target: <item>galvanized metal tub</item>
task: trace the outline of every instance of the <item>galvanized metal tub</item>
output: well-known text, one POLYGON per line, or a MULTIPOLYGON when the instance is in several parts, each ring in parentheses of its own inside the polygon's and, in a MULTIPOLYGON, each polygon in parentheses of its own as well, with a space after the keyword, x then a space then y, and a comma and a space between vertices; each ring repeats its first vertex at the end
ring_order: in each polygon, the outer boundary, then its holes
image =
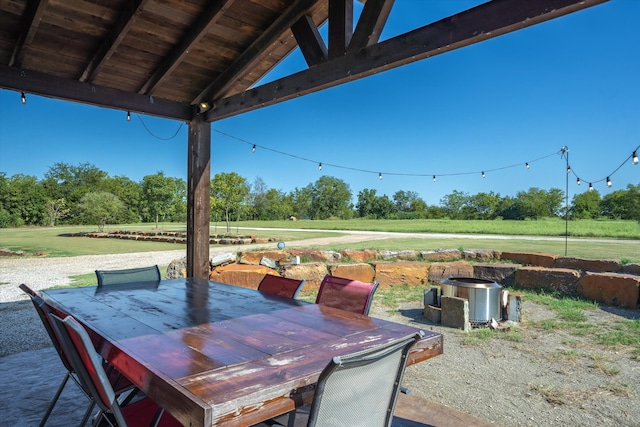
POLYGON ((501 318, 500 299, 502 286, 495 282, 488 280, 476 278, 469 278, 456 277, 445 279, 441 284, 441 296, 456 297, 467 299, 469 304, 469 322, 475 325, 488 324, 492 318, 499 321, 501 318))

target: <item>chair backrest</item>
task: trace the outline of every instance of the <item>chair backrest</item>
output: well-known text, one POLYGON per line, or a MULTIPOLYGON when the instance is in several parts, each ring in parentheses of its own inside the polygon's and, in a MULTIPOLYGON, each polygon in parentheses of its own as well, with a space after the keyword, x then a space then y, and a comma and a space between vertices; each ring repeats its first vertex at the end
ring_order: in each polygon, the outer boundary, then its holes
POLYGON ((118 270, 97 270, 95 271, 97 278, 98 286, 137 282, 145 282, 160 281, 161 277, 159 269, 157 265, 147 267, 118 270))
POLYGON ((70 315, 62 319, 52 312, 49 317, 64 349, 84 389, 93 399, 102 411, 110 411, 114 416, 118 426, 127 426, 126 421, 122 413, 112 386, 86 330, 70 315))
POLYGON ((48 314, 53 312, 59 315, 62 313, 58 312, 50 306, 34 291, 25 284, 20 284, 19 288, 29 295, 30 299, 33 304, 40 319, 54 347, 67 371, 74 372, 72 365, 64 351, 62 345, 58 336, 54 329, 48 314))
POLYGON ((398 396, 410 348, 424 335, 420 332, 365 351, 333 358, 324 369, 320 375, 311 407, 308 426, 324 426, 337 425, 352 426, 359 425, 373 427, 390 426, 398 396))
POLYGON ((265 274, 265 275, 259 284, 257 289, 264 292, 275 295, 291 298, 296 298, 300 290, 304 285, 305 281, 303 280, 292 279, 269 274, 265 274))
POLYGON ((326 275, 320 285, 316 300, 317 304, 325 305, 361 314, 368 315, 374 294, 379 284, 378 282, 368 283, 330 275, 326 275))

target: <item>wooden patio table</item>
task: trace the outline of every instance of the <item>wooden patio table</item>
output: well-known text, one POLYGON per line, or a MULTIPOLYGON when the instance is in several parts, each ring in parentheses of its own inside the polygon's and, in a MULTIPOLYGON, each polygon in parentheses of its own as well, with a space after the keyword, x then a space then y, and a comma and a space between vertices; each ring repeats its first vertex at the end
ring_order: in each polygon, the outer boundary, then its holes
MULTIPOLYGON (((278 297, 257 291, 201 279, 190 278, 162 281, 42 291, 43 298, 49 303, 75 317, 89 332, 99 353, 149 396, 186 426, 247 426, 287 412, 309 402, 313 396, 313 387, 321 371, 333 356, 360 350, 416 332, 412 327, 297 300, 278 297)), ((442 353, 442 335, 425 330, 423 339, 416 344, 410 354, 409 364, 420 362, 442 353)))

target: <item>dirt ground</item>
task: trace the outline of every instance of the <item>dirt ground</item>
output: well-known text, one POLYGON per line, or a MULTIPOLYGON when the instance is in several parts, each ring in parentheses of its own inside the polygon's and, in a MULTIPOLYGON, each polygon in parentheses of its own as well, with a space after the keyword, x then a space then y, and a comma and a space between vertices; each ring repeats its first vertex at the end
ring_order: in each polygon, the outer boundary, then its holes
MULTIPOLYGON (((464 344, 469 333, 433 324, 424 318, 420 304, 407 304, 394 313, 388 313, 382 306, 374 306, 371 315, 413 325, 442 333, 444 338, 444 353, 435 358, 408 368, 404 383, 413 393, 502 426, 577 426, 585 427, 608 426, 640 426, 640 363, 631 352, 630 348, 612 348, 595 345, 589 336, 575 336, 563 331, 548 332, 534 326, 536 321, 553 318, 556 314, 545 307, 525 300, 523 304, 523 321, 518 328, 522 340, 492 339, 482 344, 464 344)), ((640 310, 624 310, 606 308, 586 312, 590 322, 597 324, 624 319, 640 318, 640 310)))

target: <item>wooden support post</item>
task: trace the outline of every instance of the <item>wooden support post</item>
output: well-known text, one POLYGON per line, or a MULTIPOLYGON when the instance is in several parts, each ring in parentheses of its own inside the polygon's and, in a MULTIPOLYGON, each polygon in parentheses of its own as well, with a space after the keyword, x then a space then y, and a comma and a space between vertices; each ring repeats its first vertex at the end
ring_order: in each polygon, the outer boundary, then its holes
POLYGON ((209 244, 210 232, 209 228, 210 218, 210 160, 211 128, 210 123, 203 120, 201 115, 197 115, 189 124, 188 149, 188 169, 187 220, 187 277, 208 278, 209 272, 209 244))

